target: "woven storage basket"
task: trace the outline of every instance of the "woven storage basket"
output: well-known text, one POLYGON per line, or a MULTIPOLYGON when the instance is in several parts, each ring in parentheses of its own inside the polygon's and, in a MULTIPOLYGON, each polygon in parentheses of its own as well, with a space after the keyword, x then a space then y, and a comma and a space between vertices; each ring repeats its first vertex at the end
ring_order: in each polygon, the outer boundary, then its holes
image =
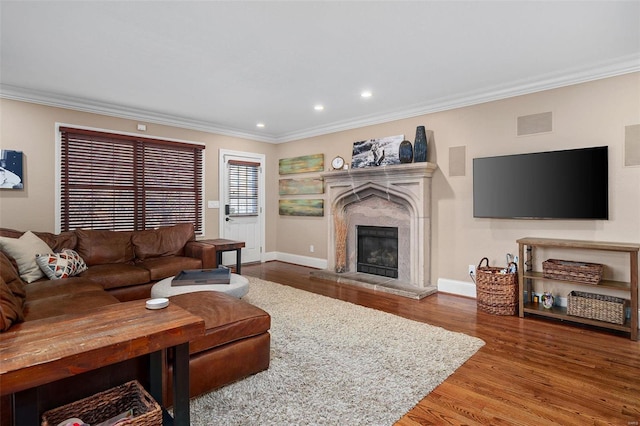
POLYGON ((567 303, 567 314, 570 315, 617 324, 623 324, 625 320, 625 314, 626 308, 629 304, 629 300, 611 296, 575 291, 571 291, 568 296, 567 303))
POLYGON ((88 424, 96 424, 112 418, 128 410, 133 409, 134 418, 119 422, 118 425, 154 426, 162 425, 162 412, 160 407, 138 382, 134 380, 100 393, 45 412, 42 417, 42 426, 57 426, 60 422, 73 417, 79 418, 88 424))
MULTIPOLYGON (((477 305, 480 310, 491 314, 500 315, 515 315, 518 304, 518 294, 517 290, 518 282, 518 278, 517 273, 502 273, 505 268, 495 267, 489 267, 487 258, 482 258, 476 270, 476 283, 477 305), (486 261, 486 266, 482 266, 483 261, 486 261)), ((508 265, 516 265, 512 263, 508 265)))
POLYGON ((561 280, 568 280, 593 284, 599 283, 602 277, 604 266, 600 264, 553 259, 549 259, 543 262, 543 276, 546 278, 561 280))

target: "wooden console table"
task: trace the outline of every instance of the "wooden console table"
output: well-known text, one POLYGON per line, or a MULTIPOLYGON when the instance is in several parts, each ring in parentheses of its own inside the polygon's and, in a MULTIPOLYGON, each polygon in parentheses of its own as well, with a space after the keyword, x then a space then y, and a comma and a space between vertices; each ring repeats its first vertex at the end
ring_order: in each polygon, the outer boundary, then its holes
POLYGON ((151 354, 151 395, 162 404, 162 368, 161 359, 165 349, 175 347, 174 368, 174 425, 190 425, 189 402, 189 341, 204 334, 204 320, 173 304, 164 309, 156 310, 146 310, 144 299, 110 305, 86 312, 27 322, 19 326, 17 330, 8 330, 0 335, 0 395, 14 394, 14 425, 32 425, 41 424, 37 407, 38 386, 139 356, 151 354))
POLYGON ((218 265, 222 264, 222 256, 223 252, 230 251, 236 251, 236 273, 241 276, 241 249, 245 246, 245 242, 225 239, 206 239, 204 240, 198 240, 198 242, 211 245, 215 247, 216 257, 216 263, 215 267, 218 267, 218 265))

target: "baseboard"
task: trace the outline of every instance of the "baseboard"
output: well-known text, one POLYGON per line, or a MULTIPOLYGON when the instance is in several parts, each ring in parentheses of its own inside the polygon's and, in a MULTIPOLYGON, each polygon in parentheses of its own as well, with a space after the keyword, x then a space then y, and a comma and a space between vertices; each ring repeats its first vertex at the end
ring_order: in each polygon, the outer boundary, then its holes
POLYGON ((320 269, 326 269, 328 264, 326 259, 315 258, 311 257, 279 252, 271 252, 263 254, 263 261, 269 261, 276 260, 289 263, 320 269))
POLYGON ((448 293, 472 298, 476 298, 476 287, 473 282, 469 282, 454 280, 443 278, 438 278, 437 285, 439 293, 440 292, 448 293))

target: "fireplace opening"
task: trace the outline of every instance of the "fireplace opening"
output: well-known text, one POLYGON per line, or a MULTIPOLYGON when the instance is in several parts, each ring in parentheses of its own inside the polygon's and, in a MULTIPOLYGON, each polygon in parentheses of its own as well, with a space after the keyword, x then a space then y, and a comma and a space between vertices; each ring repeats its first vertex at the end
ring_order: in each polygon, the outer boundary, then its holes
POLYGON ((357 271, 392 278, 398 278, 398 227, 357 226, 357 271))

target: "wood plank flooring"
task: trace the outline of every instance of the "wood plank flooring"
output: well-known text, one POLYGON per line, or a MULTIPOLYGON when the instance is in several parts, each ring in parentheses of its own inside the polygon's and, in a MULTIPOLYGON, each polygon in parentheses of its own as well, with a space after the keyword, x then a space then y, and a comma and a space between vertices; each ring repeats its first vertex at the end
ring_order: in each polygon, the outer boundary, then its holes
POLYGON ((614 335, 610 332, 531 317, 497 316, 477 311, 474 299, 440 293, 418 301, 362 288, 316 279, 309 276, 310 268, 279 262, 243 265, 243 274, 256 277, 388 312, 480 338, 487 343, 475 355, 395 424, 399 426, 434 425, 554 425, 612 425, 631 426, 640 424, 640 342, 632 342, 626 334, 614 335))

